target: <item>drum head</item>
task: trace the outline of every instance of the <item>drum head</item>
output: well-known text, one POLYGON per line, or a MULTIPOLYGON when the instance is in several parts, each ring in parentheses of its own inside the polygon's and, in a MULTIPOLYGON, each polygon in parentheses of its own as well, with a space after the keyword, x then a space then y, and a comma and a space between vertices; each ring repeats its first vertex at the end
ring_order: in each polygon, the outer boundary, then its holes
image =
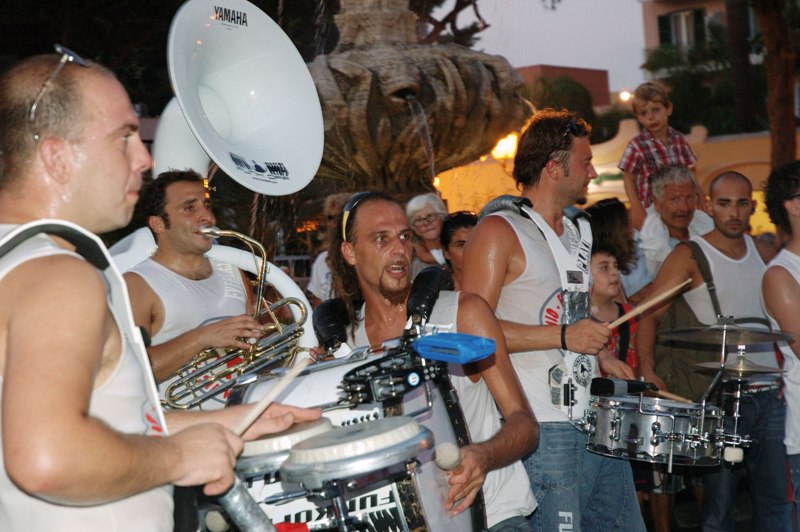
POLYGON ((292 446, 305 439, 332 430, 332 425, 326 417, 315 421, 298 423, 286 431, 276 434, 270 434, 256 440, 245 443, 244 450, 237 462, 235 468, 240 477, 248 480, 267 476, 278 472, 281 465, 289 455, 289 450, 292 446))
POLYGON ((243 451, 241 456, 246 457, 276 453, 289 450, 296 444, 311 437, 324 433, 333 429, 333 427, 329 419, 323 417, 317 420, 309 422, 302 422, 294 424, 291 428, 283 432, 272 434, 267 434, 257 439, 251 441, 245 442, 243 451))
POLYGON ((414 458, 422 451, 433 447, 433 434, 410 417, 396 416, 352 425, 316 436, 300 442, 290 450, 289 457, 280 468, 282 481, 300 483, 311 489, 321 488, 326 481, 356 478, 386 468, 404 463, 414 458))

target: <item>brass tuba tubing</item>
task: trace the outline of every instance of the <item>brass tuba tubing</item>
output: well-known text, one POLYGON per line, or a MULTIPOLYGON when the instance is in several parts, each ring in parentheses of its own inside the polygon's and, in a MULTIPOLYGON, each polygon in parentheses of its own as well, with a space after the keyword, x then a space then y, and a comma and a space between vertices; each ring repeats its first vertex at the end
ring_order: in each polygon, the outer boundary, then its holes
POLYGON ((303 304, 298 298, 288 297, 270 305, 269 310, 274 311, 281 307, 292 304, 301 307, 300 317, 297 321, 276 331, 270 330, 248 349, 230 348, 225 350, 217 348, 207 348, 203 350, 177 372, 178 378, 168 386, 163 402, 165 406, 171 409, 186 409, 194 407, 234 386, 236 382, 235 377, 249 373, 256 373, 269 366, 284 362, 288 365, 292 363, 298 350, 297 341, 303 333, 303 326, 307 315, 303 304), (241 361, 235 365, 229 365, 239 357, 241 361))
POLYGON ((234 231, 222 230, 216 227, 205 227, 200 231, 209 238, 232 237, 243 241, 249 248, 258 266, 256 300, 254 318, 261 318, 265 313, 272 321, 265 326, 264 333, 252 346, 246 349, 231 348, 225 349, 209 347, 200 352, 176 372, 177 379, 168 386, 161 404, 170 409, 186 409, 196 407, 233 386, 236 382, 236 377, 248 373, 255 373, 275 364, 291 365, 299 349, 298 342, 304 331, 303 326, 309 314, 303 301, 295 297, 287 297, 263 308, 267 268, 266 250, 260 242, 248 236, 234 231), (288 305, 296 306, 300 312, 293 312, 297 319, 289 325, 282 325, 275 315, 275 310, 288 305), (256 255, 260 256, 260 263, 256 259, 256 255))

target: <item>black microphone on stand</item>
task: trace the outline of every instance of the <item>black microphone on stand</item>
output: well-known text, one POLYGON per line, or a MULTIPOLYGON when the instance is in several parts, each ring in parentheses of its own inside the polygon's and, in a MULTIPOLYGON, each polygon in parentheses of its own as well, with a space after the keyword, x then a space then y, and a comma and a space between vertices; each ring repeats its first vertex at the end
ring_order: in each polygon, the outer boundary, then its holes
POLYGON ((431 266, 421 271, 414 279, 407 302, 407 315, 410 319, 412 328, 417 328, 418 335, 427 322, 441 290, 447 290, 453 288, 452 274, 445 266, 431 266))
POLYGON ((596 396, 615 396, 631 394, 640 394, 646 391, 658 391, 658 389, 654 384, 636 380, 631 380, 611 378, 593 378, 590 387, 590 394, 596 396))
POLYGON ((350 323, 346 307, 344 301, 338 298, 323 301, 312 313, 312 321, 314 330, 320 343, 326 350, 326 354, 331 357, 341 345, 347 341, 347 327, 350 323))

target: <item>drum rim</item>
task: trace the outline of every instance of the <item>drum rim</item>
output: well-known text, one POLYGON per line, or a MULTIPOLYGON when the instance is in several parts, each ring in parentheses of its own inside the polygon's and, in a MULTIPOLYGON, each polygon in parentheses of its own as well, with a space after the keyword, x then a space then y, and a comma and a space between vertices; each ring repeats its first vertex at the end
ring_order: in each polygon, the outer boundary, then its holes
MULTIPOLYGON (((685 403, 664 398, 644 396, 641 403, 646 405, 654 410, 645 410, 645 414, 649 413, 656 414, 667 414, 671 412, 690 412, 697 416, 702 410, 702 405, 699 403, 685 403)), ((638 405, 641 398, 637 395, 623 396, 595 397, 591 404, 597 404, 600 408, 604 405, 612 405, 615 403, 621 406, 634 405, 638 405)), ((713 404, 705 404, 706 415, 723 415, 723 409, 713 404)))
POLYGON ((432 432, 426 427, 420 425, 420 431, 411 438, 382 449, 377 449, 360 456, 328 461, 324 463, 293 463, 290 456, 280 467, 281 478, 283 482, 299 484, 310 489, 321 489, 326 482, 341 481, 358 478, 377 471, 399 465, 412 460, 421 452, 433 447, 434 440, 432 432))

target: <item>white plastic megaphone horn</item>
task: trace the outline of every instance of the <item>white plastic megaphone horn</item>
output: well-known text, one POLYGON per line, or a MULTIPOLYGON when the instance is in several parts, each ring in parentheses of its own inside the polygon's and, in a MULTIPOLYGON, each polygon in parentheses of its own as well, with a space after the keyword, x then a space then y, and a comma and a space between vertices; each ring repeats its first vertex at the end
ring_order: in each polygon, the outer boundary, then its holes
MULTIPOLYGON (((272 196, 291 194, 305 187, 315 175, 322 157, 324 136, 320 103, 312 78, 298 51, 277 24, 257 7, 244 0, 189 0, 179 10, 171 23, 167 56, 170 79, 185 122, 204 152, 229 176, 250 190, 272 196)), ((208 163, 188 143, 172 104, 167 106, 158 127, 154 144, 155 174, 171 169, 191 168, 206 176, 208 163)))

